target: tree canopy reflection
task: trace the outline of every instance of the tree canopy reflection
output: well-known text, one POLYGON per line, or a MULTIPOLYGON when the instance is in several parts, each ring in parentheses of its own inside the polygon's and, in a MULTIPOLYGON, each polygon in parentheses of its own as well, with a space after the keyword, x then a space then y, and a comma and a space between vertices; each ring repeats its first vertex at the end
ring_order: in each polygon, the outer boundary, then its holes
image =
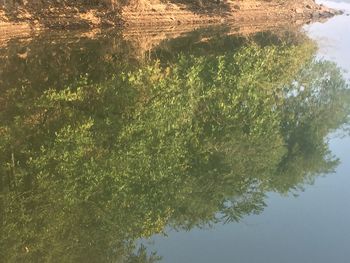
MULTIPOLYGON (((265 195, 268 191, 287 193, 312 182, 316 176, 333 170, 339 162, 331 154, 325 139, 328 134, 349 121, 349 91, 340 71, 333 63, 315 60, 315 44, 305 39, 297 43, 277 43, 262 44, 257 41, 241 41, 238 47, 204 55, 200 53, 186 54, 179 52, 168 60, 150 60, 135 67, 122 70, 105 80, 92 82, 85 78, 73 82, 62 89, 46 88, 34 94, 25 87, 10 89, 0 96, 8 103, 1 110, 0 142, 1 176, 0 223, 0 262, 120 262, 155 262, 159 257, 147 254, 144 248, 135 249, 135 240, 163 232, 166 226, 189 229, 219 222, 239 221, 243 216, 263 211, 265 195)), ((220 41, 215 38, 214 47, 220 41)))

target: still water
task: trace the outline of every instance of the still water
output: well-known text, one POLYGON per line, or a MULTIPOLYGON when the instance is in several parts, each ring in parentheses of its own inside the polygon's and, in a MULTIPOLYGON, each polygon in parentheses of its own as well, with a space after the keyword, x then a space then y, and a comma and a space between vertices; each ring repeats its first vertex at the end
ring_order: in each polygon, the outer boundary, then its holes
POLYGON ((238 35, 229 27, 198 29, 188 33, 148 34, 117 32, 46 33, 30 39, 15 39, 0 46, 0 262, 119 262, 138 263, 145 262, 194 263, 198 262, 277 263, 350 262, 350 190, 350 138, 349 134, 350 92, 349 88, 350 52, 350 3, 326 2, 345 10, 345 14, 321 23, 314 23, 301 28, 284 28, 247 35, 238 35))

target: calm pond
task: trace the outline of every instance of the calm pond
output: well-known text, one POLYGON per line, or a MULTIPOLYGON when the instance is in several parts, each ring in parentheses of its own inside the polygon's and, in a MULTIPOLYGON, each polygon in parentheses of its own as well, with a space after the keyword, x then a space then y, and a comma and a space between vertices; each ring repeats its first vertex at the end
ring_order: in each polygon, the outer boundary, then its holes
POLYGON ((160 33, 96 32, 47 33, 28 39, 14 39, 0 47, 0 262, 33 262, 214 263, 350 263, 350 91, 349 87, 350 55, 350 1, 346 2, 324 2, 330 6, 345 10, 344 14, 324 22, 248 34, 237 34, 238 28, 214 27, 185 33, 170 31, 160 33))

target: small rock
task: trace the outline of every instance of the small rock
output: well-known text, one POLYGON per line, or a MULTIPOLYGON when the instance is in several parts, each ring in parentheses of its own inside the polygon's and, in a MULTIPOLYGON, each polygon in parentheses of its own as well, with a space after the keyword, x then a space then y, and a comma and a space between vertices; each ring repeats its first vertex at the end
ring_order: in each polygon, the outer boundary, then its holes
POLYGON ((233 8, 239 10, 242 8, 238 5, 234 5, 233 8))
POLYGON ((311 9, 312 9, 311 5, 307 4, 306 7, 306 8, 311 9))
POLYGON ((316 12, 312 13, 312 18, 315 18, 316 19, 320 17, 320 13, 319 12, 316 12))

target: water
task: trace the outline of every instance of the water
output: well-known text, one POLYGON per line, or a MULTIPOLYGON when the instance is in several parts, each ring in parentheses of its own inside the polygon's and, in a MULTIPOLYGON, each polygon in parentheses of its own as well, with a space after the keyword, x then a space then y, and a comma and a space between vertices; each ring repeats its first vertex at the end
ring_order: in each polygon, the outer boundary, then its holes
MULTIPOLYGON (((35 38, 13 40, 0 48, 0 179, 0 262, 249 262, 302 262, 348 262, 350 256, 349 199, 349 135, 350 92, 348 88, 349 54, 349 18, 346 14, 322 23, 308 25, 302 29, 292 28, 256 33, 248 37, 235 34, 229 27, 202 29, 180 35, 132 34, 112 31, 91 33, 80 32, 43 34, 35 38)), ((348 4, 335 4, 349 10, 348 4)))

